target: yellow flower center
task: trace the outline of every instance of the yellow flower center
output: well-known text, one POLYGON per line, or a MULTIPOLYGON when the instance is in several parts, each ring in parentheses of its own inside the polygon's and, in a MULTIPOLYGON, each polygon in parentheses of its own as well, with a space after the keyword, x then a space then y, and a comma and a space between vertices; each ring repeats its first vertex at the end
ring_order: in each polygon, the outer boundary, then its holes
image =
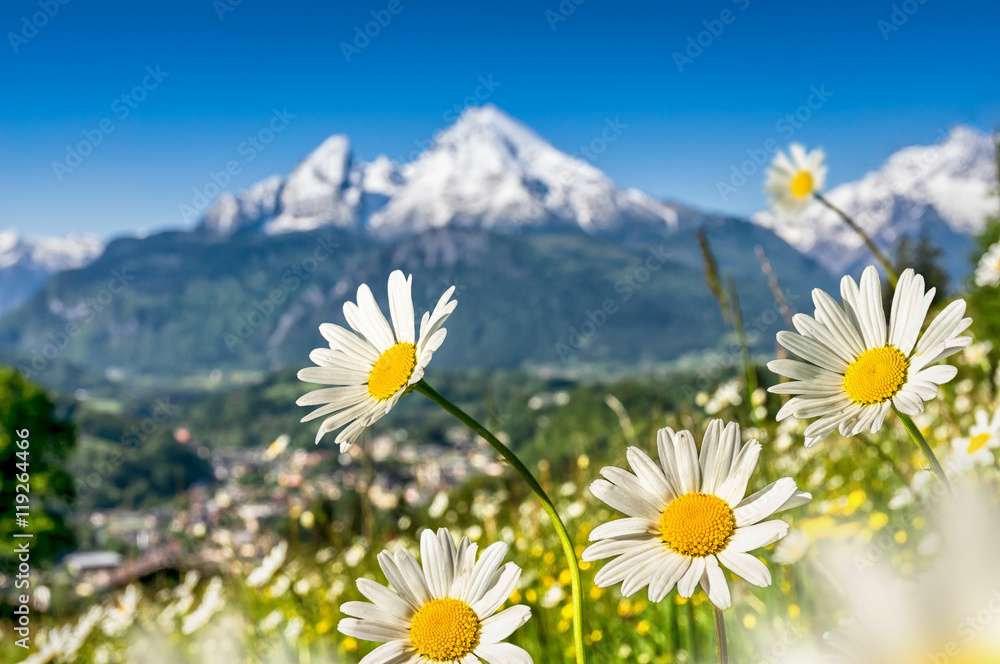
POLYGON ((972 454, 983 448, 989 440, 990 436, 988 433, 983 433, 971 437, 967 453, 972 454))
POLYGON ((706 557, 724 550, 736 527, 735 515, 726 501, 714 495, 701 493, 688 493, 674 500, 662 511, 659 526, 662 541, 672 550, 679 554, 690 557, 706 557))
POLYGON ((480 630, 480 622, 478 616, 467 603, 452 598, 434 599, 423 605, 412 618, 410 629, 410 639, 418 654, 437 662, 453 662, 472 652, 479 642, 480 630))
POLYGON ((799 198, 804 198, 808 196, 813 192, 814 182, 814 178, 810 172, 803 170, 797 172, 792 178, 790 182, 790 190, 793 195, 799 198))
POLYGON ((389 399, 407 384, 412 374, 416 364, 416 349, 414 344, 406 342, 398 342, 380 355, 369 374, 368 391, 371 396, 380 401, 389 399))
POLYGON ((863 405, 872 405, 881 403, 893 397, 905 383, 909 362, 902 352, 891 345, 867 350, 848 366, 844 378, 844 389, 854 402, 863 405))

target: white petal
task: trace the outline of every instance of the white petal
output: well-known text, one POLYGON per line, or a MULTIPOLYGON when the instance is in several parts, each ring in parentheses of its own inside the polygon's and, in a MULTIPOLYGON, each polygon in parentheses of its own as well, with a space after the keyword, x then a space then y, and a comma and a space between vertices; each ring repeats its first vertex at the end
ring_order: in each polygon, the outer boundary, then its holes
MULTIPOLYGON (((397 565, 395 559, 391 553, 387 551, 383 551, 377 555, 377 560, 382 570, 393 589, 410 605, 418 608, 422 606, 426 603, 425 599, 426 595, 420 595, 412 588, 408 579, 397 565)), ((422 573, 420 576, 420 583, 423 584, 422 573)))
POLYGON ((320 331, 330 344, 331 348, 352 356, 358 357, 372 363, 376 361, 379 355, 379 351, 370 342, 338 325, 329 323, 320 325, 320 331))
POLYGON ((529 607, 522 605, 514 605, 488 618, 482 622, 482 630, 480 634, 480 644, 491 644, 499 642, 511 635, 514 631, 526 623, 530 618, 531 612, 529 607))
POLYGON ((484 550, 473 570, 463 601, 471 605, 479 601, 489 588, 494 574, 498 569, 507 552, 507 544, 503 542, 495 542, 484 550))
POLYGON ((527 652, 521 648, 512 644, 506 643, 498 643, 494 644, 485 644, 477 646, 473 653, 489 664, 532 664, 531 656, 527 652))
POLYGON ((693 436, 689 431, 683 430, 674 435, 674 449, 677 461, 677 472, 680 479, 680 488, 683 493, 691 493, 700 492, 701 486, 700 467, 698 461, 698 451, 693 436))
POLYGON ((785 330, 777 332, 777 340, 783 346, 800 357, 826 370, 839 373, 845 372, 848 367, 848 363, 838 355, 817 340, 785 330))
POLYGON ((361 660, 360 664, 406 664, 412 657, 414 650, 408 639, 399 639, 381 645, 361 660))
POLYGON ((704 574, 706 567, 706 563, 705 558, 691 558, 691 564, 683 576, 678 582, 677 586, 679 594, 685 598, 690 598, 698 586, 704 574))
POLYGON ((734 553, 745 552, 770 545, 786 535, 789 529, 788 524, 778 519, 737 528, 727 545, 726 550, 734 553))
POLYGON ((395 270, 390 274, 388 285, 389 308, 396 340, 415 344, 415 331, 414 312, 411 293, 412 277, 405 277, 401 271, 395 270))
POLYGON ((917 355, 924 356, 939 346, 944 344, 949 338, 953 337, 965 311, 966 307, 964 300, 959 299, 950 304, 934 318, 918 342, 916 349, 917 355))
POLYGON ((662 562, 649 584, 648 593, 649 600, 653 602, 660 602, 684 575, 690 565, 690 558, 675 553, 670 550, 664 553, 666 560, 662 562))
POLYGON ((717 495, 724 500, 732 507, 738 505, 744 498, 749 479, 756 467, 761 449, 760 442, 753 440, 745 444, 738 455, 732 472, 722 485, 717 495))
POLYGON ((639 480, 648 491, 651 496, 659 496, 667 503, 677 497, 673 488, 669 484, 661 468, 643 451, 636 447, 629 447, 627 451, 627 460, 639 480))
POLYGON ((738 528, 756 523, 774 514, 796 491, 796 485, 794 480, 790 478, 781 478, 754 494, 744 499, 734 511, 738 528))
POLYGON ((771 583, 771 575, 765 564, 755 557, 747 553, 733 552, 727 550, 718 554, 719 561, 729 569, 752 584, 761 587, 768 587, 771 583))
POLYGON ((702 581, 702 585, 705 589, 711 602, 718 608, 723 610, 731 607, 731 594, 723 572, 716 557, 713 555, 706 557, 706 568, 705 575, 702 581))
POLYGON ((643 518, 650 520, 658 521, 660 517, 660 511, 650 505, 648 500, 617 487, 606 480, 596 480, 591 484, 590 489, 594 496, 609 506, 629 516, 643 518))
POLYGON ((502 604, 507 601, 516 588, 522 570, 516 564, 509 562, 500 569, 498 576, 494 576, 491 586, 480 599, 471 605, 473 609, 480 618, 484 618, 495 613, 502 604))
POLYGON ((338 630, 345 635, 364 640, 383 643, 395 640, 408 639, 408 631, 405 627, 394 624, 349 618, 344 618, 338 625, 338 630))
POLYGON ((356 582, 359 591, 369 600, 392 615, 407 621, 411 618, 413 613, 420 608, 417 604, 411 603, 388 588, 369 579, 359 578, 356 582))
POLYGON ((599 525, 592 530, 589 536, 590 541, 594 542, 602 539, 628 537, 654 532, 657 526, 657 523, 648 519, 629 517, 614 520, 599 525))

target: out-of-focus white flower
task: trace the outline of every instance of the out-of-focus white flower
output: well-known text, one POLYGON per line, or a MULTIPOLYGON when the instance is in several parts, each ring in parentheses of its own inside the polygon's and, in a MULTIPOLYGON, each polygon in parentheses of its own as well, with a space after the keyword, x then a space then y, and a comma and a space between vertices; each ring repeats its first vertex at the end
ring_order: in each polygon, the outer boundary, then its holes
POLYGON ((1000 242, 997 242, 982 256, 976 270, 975 277, 976 284, 981 287, 994 286, 1000 285, 1000 242))
POLYGON ((101 627, 103 632, 108 636, 115 636, 121 634, 133 624, 141 595, 136 585, 129 585, 116 604, 106 609, 101 627))
POLYGON ((714 415, 718 413, 728 406, 737 406, 743 403, 742 384, 740 380, 732 380, 722 384, 704 406, 705 412, 710 415, 714 415))
POLYGON ((269 597, 274 598, 282 596, 287 592, 291 585, 291 581, 288 576, 283 574, 276 577, 273 584, 266 590, 269 597))
POLYGON ((975 411, 975 422, 970 429, 968 437, 958 438, 953 441, 951 453, 944 462, 946 470, 964 472, 976 466, 991 466, 995 461, 994 450, 1000 446, 1000 408, 996 409, 992 417, 984 409, 980 408, 975 411))
POLYGON ((539 604, 544 608, 552 608, 560 604, 566 596, 566 594, 561 584, 555 582, 542 596, 539 601, 539 604))
POLYGON ((273 631, 279 626, 284 619, 284 615, 279 610, 275 609, 270 612, 265 618, 261 620, 258 626, 260 631, 265 633, 273 631))
POLYGON ((354 543, 344 554, 344 562, 350 567, 356 567, 364 558, 367 552, 367 548, 359 543, 354 543))
POLYGON ((794 143, 789 146, 790 158, 780 150, 773 159, 771 168, 768 169, 765 185, 765 192, 771 203, 778 211, 792 215, 797 215, 807 207, 812 200, 815 193, 820 192, 824 188, 827 169, 825 165, 825 153, 820 149, 815 149, 807 153, 802 145, 794 143))
POLYGON ((791 565, 801 560, 807 554, 810 542, 808 534, 803 530, 796 528, 792 528, 789 532, 787 536, 780 541, 775 548, 773 558, 777 563, 785 565, 791 565))
POLYGON ((434 519, 439 519, 447 509, 449 504, 449 498, 447 492, 438 492, 435 496, 428 510, 429 516, 434 519))
POLYGON ((988 341, 976 341, 964 350, 965 359, 971 364, 977 364, 983 361, 987 358, 989 352, 992 348, 992 344, 988 341))
POLYGON ((853 664, 905 664, 913 663, 992 664, 1000 661, 1000 570, 996 563, 996 552, 1000 545, 1000 516, 995 507, 978 497, 960 496, 940 503, 933 520, 940 530, 939 557, 931 568, 914 582, 897 578, 881 564, 845 551, 835 557, 844 565, 838 577, 854 607, 852 617, 842 622, 835 632, 827 636, 827 641, 840 657, 835 661, 853 664))
POLYGON ((223 583, 219 577, 214 577, 209 583, 198 607, 190 614, 183 618, 181 630, 183 634, 188 635, 204 627, 211 619, 217 613, 226 605, 223 595, 223 583))
POLYGON ((247 585, 252 588, 260 587, 267 583, 284 562, 287 552, 287 542, 281 541, 267 554, 259 567, 253 570, 246 580, 247 585))
POLYGON ((290 436, 286 434, 281 434, 272 442, 262 455, 263 461, 272 461, 287 449, 288 445, 290 442, 290 436))
POLYGON ((295 642, 301 634, 304 626, 304 622, 299 616, 295 616, 288 620, 284 630, 284 634, 287 639, 295 642))

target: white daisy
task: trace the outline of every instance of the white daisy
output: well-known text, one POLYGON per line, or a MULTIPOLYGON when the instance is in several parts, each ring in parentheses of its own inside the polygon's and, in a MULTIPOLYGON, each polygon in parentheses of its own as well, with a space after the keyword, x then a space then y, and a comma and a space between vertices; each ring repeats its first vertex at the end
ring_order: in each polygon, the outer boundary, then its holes
POLYGON ((383 643, 363 659, 360 664, 426 664, 442 662, 477 664, 484 660, 489 664, 531 664, 532 659, 525 650, 503 641, 530 618, 530 608, 518 604, 496 612, 515 589, 521 570, 514 562, 500 566, 508 547, 502 541, 489 546, 476 562, 477 546, 465 536, 457 546, 447 528, 434 532, 425 529, 421 538, 422 569, 412 554, 404 548, 392 554, 386 550, 379 554, 378 561, 391 586, 391 590, 366 578, 357 579, 358 590, 372 602, 351 601, 341 606, 341 612, 354 617, 342 619, 337 628, 344 634, 359 639, 383 643))
POLYGON ((976 285, 981 287, 990 286, 996 286, 1000 285, 1000 241, 991 246, 981 258, 978 264, 975 274, 976 285))
POLYGON ((628 449, 627 457, 634 474, 616 467, 604 467, 601 479, 591 484, 591 492, 605 503, 629 516, 597 526, 590 534, 591 545, 582 553, 585 561, 615 558, 599 571, 594 582, 601 588, 622 582, 621 593, 627 597, 648 586, 649 601, 660 602, 676 584, 680 596, 690 598, 700 583, 715 606, 725 610, 731 603, 730 590, 719 563, 755 585, 766 587, 772 582, 767 566, 747 551, 771 544, 786 535, 789 526, 781 520, 762 521, 775 513, 809 502, 811 495, 797 490, 795 480, 784 477, 745 499, 748 481, 757 463, 761 447, 755 439, 740 446, 740 426, 717 419, 709 422, 699 454, 692 433, 663 428, 657 434, 660 465, 635 446, 628 449))
POLYGON ((452 298, 454 285, 443 294, 432 312, 425 312, 421 320, 419 339, 415 337, 414 311, 411 294, 412 276, 406 277, 397 269, 388 278, 388 295, 392 326, 386 321, 368 285, 362 283, 357 292, 357 303, 344 303, 344 315, 353 332, 334 324, 321 324, 320 331, 331 347, 313 350, 309 358, 318 365, 301 370, 297 375, 302 381, 336 386, 313 391, 299 398, 296 403, 302 406, 323 405, 302 418, 303 422, 326 416, 316 436, 317 443, 326 433, 347 425, 335 438, 343 453, 350 447, 362 431, 389 412, 401 396, 422 379, 425 368, 445 339, 446 331, 442 326, 458 304, 452 298))
POLYGON ((968 470, 977 465, 991 466, 995 459, 993 450, 1000 447, 1000 408, 998 408, 991 418, 985 410, 978 408, 975 413, 975 424, 971 427, 968 437, 958 438, 953 441, 951 457, 947 466, 956 467, 961 470, 968 470))
POLYGON ((805 361, 786 359, 768 362, 769 370, 794 380, 768 388, 774 393, 795 395, 776 414, 779 421, 791 416, 802 419, 819 417, 805 429, 805 444, 812 447, 838 428, 842 436, 851 437, 867 429, 873 433, 879 431, 891 406, 910 416, 923 412, 923 403, 935 397, 939 386, 953 379, 958 371, 952 366, 932 366, 972 343, 971 337, 959 336, 973 321, 963 316, 967 304, 961 299, 951 303, 920 333, 936 289, 925 290, 923 278, 907 268, 900 277, 893 298, 888 329, 883 307, 878 271, 871 265, 864 272, 859 285, 849 275, 841 280, 842 306, 822 290, 814 289, 815 317, 799 314, 792 319, 798 333, 783 331, 776 336, 779 343, 805 361))
POLYGON ((815 149, 807 153, 802 145, 793 143, 789 146, 790 158, 781 150, 775 155, 765 183, 765 192, 775 208, 787 214, 796 215, 807 207, 816 192, 820 192, 824 188, 827 169, 824 163, 825 153, 820 149, 815 149))
POLYGON ((104 633, 108 636, 116 636, 122 633, 132 625, 135 619, 141 594, 135 585, 129 585, 115 606, 107 608, 101 626, 104 633))

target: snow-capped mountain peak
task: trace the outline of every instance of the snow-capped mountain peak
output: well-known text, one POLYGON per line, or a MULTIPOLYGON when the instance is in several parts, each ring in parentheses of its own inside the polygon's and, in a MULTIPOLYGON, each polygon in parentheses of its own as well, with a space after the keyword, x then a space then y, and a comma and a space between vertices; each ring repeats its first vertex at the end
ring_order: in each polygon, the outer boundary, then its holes
MULTIPOLYGON (((995 146, 989 135, 972 127, 956 126, 935 145, 906 147, 892 154, 879 169, 868 173, 860 180, 839 185, 825 194, 828 199, 847 213, 884 249, 890 250, 901 236, 907 235, 914 239, 925 232, 945 253, 945 262, 951 273, 959 276, 968 271, 967 254, 972 245, 968 235, 981 230, 987 217, 997 212, 997 199, 993 194, 996 184, 995 146)), ((811 256, 834 274, 849 273, 873 260, 860 239, 837 215, 815 201, 796 219, 769 210, 758 212, 751 218, 755 223, 771 229, 799 250, 811 256)))
POLYGON ((324 224, 350 228, 357 224, 357 208, 360 201, 360 193, 355 185, 359 175, 352 168, 351 142, 345 135, 336 135, 327 139, 295 167, 285 182, 279 195, 277 216, 266 223, 265 230, 269 233, 275 233, 308 230, 324 224))
POLYGON ((456 122, 436 136, 432 146, 410 163, 401 166, 381 155, 368 164, 353 157, 347 136, 331 136, 299 164, 285 180, 268 180, 239 195, 223 194, 202 221, 202 228, 227 234, 238 228, 259 227, 268 233, 283 233, 331 225, 348 229, 365 229, 380 236, 393 236, 451 225, 510 230, 553 223, 576 225, 589 232, 613 230, 630 221, 672 227, 677 223, 674 210, 638 191, 621 189, 590 163, 562 153, 525 126, 491 105, 467 108, 456 122))
POLYGON ((29 238, 19 235, 15 230, 0 230, 0 269, 9 268, 18 265, 32 266, 50 272, 79 268, 89 263, 103 251, 104 243, 95 235, 72 233, 64 237, 47 237, 29 238))
POLYGON ((91 262, 102 253, 105 245, 98 237, 87 234, 71 234, 65 237, 26 238, 11 230, 0 230, 0 313, 10 310, 23 302, 40 287, 55 272, 83 267, 91 262))
POLYGON ((589 232, 608 230, 630 221, 672 225, 676 219, 672 210, 641 193, 622 191, 603 173, 588 162, 567 155, 552 146, 530 129, 491 105, 467 108, 456 122, 437 136, 432 146, 401 171, 407 183, 369 222, 370 229, 379 233, 401 233, 451 225, 473 225, 501 229, 540 225, 554 222, 579 226, 589 232))

